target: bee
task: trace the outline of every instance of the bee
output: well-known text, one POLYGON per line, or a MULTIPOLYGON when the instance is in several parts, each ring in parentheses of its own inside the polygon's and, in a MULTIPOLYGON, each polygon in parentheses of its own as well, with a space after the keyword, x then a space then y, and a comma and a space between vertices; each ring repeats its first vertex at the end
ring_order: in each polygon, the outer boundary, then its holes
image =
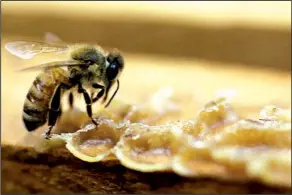
POLYGON ((124 58, 117 49, 107 52, 103 51, 101 47, 97 45, 81 44, 60 44, 45 42, 27 41, 8 42, 4 47, 12 54, 23 59, 30 59, 39 54, 64 52, 68 54, 68 59, 63 61, 55 61, 37 65, 23 69, 20 71, 31 70, 41 70, 33 82, 28 92, 24 102, 22 119, 26 128, 30 133, 47 122, 49 127, 45 133, 46 139, 50 139, 50 134, 59 117, 61 116, 61 98, 65 91, 69 90, 69 104, 72 109, 74 98, 73 88, 77 88, 77 93, 82 94, 85 101, 87 114, 94 124, 98 125, 92 117, 92 104, 102 98, 102 104, 108 107, 115 96, 119 89, 119 77, 124 68, 124 58), (108 101, 108 95, 110 90, 115 83, 117 84, 116 89, 108 101), (98 91, 90 96, 86 88, 90 88, 98 91))

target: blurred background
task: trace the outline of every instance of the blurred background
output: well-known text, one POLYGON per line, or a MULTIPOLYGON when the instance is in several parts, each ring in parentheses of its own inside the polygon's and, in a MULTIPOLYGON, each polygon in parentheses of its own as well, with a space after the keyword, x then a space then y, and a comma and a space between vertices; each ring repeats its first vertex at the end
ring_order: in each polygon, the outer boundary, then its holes
MULTIPOLYGON (((61 2, 56 1, 48 2, 12 2, 7 1, 1 2, 2 22, 1 66, 2 92, 1 108, 2 114, 2 142, 16 143, 26 134, 21 118, 23 102, 27 92, 37 73, 18 74, 15 70, 50 60, 50 58, 38 58, 25 62, 8 53, 4 48, 4 44, 10 41, 21 40, 43 40, 44 32, 51 32, 59 36, 64 41, 70 43, 83 42, 99 44, 106 49, 117 48, 123 52, 126 62, 126 67, 121 78, 121 89, 117 97, 129 103, 140 103, 162 87, 172 87, 176 95, 187 105, 191 102, 198 108, 214 98, 217 90, 226 89, 236 90, 237 95, 233 102, 247 113, 256 111, 268 104, 274 104, 281 107, 290 108, 291 104, 291 1, 239 1, 227 2, 221 1, 165 2, 129 2, 125 1, 121 2, 61 2)), ((194 109, 193 116, 198 112, 194 109)))

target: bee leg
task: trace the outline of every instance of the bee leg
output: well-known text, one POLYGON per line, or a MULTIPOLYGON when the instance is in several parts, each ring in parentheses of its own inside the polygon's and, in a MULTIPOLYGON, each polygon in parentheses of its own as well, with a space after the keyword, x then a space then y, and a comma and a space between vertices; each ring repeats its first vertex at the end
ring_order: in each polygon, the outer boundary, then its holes
POLYGON ((74 98, 72 92, 70 92, 69 97, 69 103, 70 109, 73 109, 74 98))
POLYGON ((96 92, 92 92, 90 97, 92 102, 93 104, 93 101, 92 100, 95 98, 93 97, 97 95, 94 94, 98 94, 96 92))
POLYGON ((94 103, 100 99, 104 94, 105 90, 103 89, 100 91, 99 92, 96 96, 97 97, 92 98, 92 103, 94 103))
MULTIPOLYGON (((106 88, 105 90, 105 94, 102 101, 103 103, 107 100, 108 96, 108 94, 113 84, 114 83, 110 82, 109 83, 106 88)), ((105 107, 106 107, 106 106, 105 105, 105 107)))
MULTIPOLYGON (((106 103, 105 108, 108 107, 115 96, 119 89, 119 80, 117 80, 117 87, 114 93, 111 97, 107 104, 106 103)), ((106 101, 108 93, 110 89, 110 87, 113 85, 111 85, 107 88, 106 93, 106 94, 104 98, 104 101, 106 101)))
POLYGON ((80 83, 78 86, 78 92, 83 94, 85 100, 87 112, 88 115, 91 119, 93 123, 97 126, 99 125, 94 121, 94 119, 92 117, 92 113, 91 100, 87 91, 83 88, 82 87, 80 83))
POLYGON ((98 89, 104 89, 104 86, 100 85, 96 83, 93 83, 92 86, 93 88, 98 89))
POLYGON ((101 85, 95 83, 95 84, 92 85, 92 87, 97 89, 101 89, 96 96, 97 97, 93 97, 92 95, 91 99, 92 103, 94 103, 100 99, 104 94, 105 90, 105 87, 101 85))
POLYGON ((48 122, 49 128, 46 132, 46 139, 50 139, 50 135, 51 131, 55 124, 58 118, 61 114, 60 106, 61 98, 61 90, 62 88, 69 89, 70 87, 64 84, 60 84, 56 89, 52 98, 51 103, 50 101, 50 106, 48 116, 48 122))

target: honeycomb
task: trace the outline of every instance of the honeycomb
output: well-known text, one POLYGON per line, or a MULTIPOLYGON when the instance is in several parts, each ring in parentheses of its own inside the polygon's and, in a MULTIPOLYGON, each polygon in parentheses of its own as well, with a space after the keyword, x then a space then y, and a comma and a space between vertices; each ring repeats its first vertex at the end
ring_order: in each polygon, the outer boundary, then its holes
POLYGON ((180 111, 179 107, 172 101, 170 91, 160 91, 151 100, 142 105, 130 105, 116 100, 111 107, 100 111, 97 118, 99 124, 98 128, 89 121, 76 132, 68 133, 54 134, 50 142, 64 142, 68 150, 75 156, 83 161, 92 162, 104 161, 116 159, 124 166, 130 169, 143 172, 172 172, 185 177, 204 177, 235 181, 255 181, 264 183, 268 185, 277 186, 291 187, 291 110, 282 109, 272 105, 264 107, 259 113, 257 119, 249 119, 239 116, 232 107, 230 103, 231 99, 226 97, 219 97, 208 103, 195 115, 194 119, 184 120, 175 120, 168 116, 176 116, 180 111))

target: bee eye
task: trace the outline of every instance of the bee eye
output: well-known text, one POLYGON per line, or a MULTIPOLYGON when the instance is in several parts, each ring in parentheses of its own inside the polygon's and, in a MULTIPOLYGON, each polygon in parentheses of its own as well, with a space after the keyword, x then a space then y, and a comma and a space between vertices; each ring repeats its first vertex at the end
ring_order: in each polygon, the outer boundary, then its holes
POLYGON ((118 74, 119 72, 119 67, 117 63, 115 62, 113 63, 112 63, 107 67, 106 72, 106 73, 108 80, 114 80, 118 74))

